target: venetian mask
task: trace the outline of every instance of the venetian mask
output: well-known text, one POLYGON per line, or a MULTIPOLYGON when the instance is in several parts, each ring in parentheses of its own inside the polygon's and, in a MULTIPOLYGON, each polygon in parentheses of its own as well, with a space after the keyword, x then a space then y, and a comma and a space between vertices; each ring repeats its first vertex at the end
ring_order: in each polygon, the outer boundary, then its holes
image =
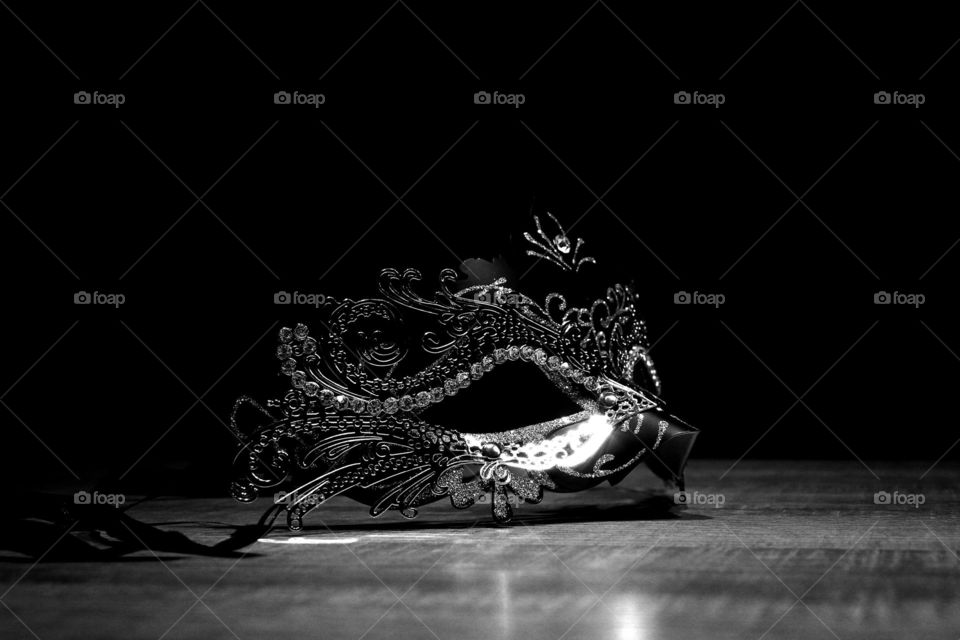
MULTIPOLYGON (((309 320, 280 330, 276 353, 282 374, 289 379, 289 390, 263 405, 246 396, 237 401, 231 423, 245 443, 236 458, 237 472, 231 494, 240 501, 253 501, 261 490, 272 490, 292 530, 300 529, 307 513, 340 494, 367 505, 373 517, 392 510, 413 518, 420 506, 444 499, 457 509, 488 502, 496 522, 509 522, 517 505, 541 502, 545 491, 580 491, 604 481, 616 483, 641 463, 682 491, 684 466, 698 431, 666 412, 636 291, 630 285, 612 285, 591 303, 576 307, 560 290, 535 301, 503 276, 463 286, 455 270, 443 270, 435 287, 425 287, 420 271, 386 269, 380 273, 377 296, 357 299, 326 299, 309 320), (486 382, 508 370, 550 383, 577 411, 533 423, 516 424, 515 403, 550 403, 543 395, 522 393, 508 403, 486 382), (456 424, 456 416, 470 414, 479 405, 495 408, 481 429, 456 424), (239 425, 238 412, 246 405, 257 407, 260 416, 251 428, 239 425), (454 403, 457 411, 446 411, 445 424, 431 420, 436 408, 454 403)), ((540 218, 535 218, 536 235, 524 234, 527 255, 563 271, 575 272, 596 262, 593 257, 579 257, 584 240, 571 241, 552 215, 556 233, 545 233, 540 218)))

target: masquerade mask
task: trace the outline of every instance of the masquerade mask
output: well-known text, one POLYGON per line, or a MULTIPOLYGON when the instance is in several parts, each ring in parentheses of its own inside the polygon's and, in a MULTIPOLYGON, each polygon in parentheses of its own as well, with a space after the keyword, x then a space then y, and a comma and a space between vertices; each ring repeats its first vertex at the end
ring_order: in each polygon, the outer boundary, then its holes
MULTIPOLYGON (((574 307, 561 293, 550 293, 540 302, 516 290, 506 278, 489 276, 488 281, 459 286, 456 271, 442 270, 435 292, 423 295, 419 271, 386 269, 379 276, 379 298, 326 300, 310 323, 280 329, 276 354, 291 386, 284 396, 262 405, 244 396, 236 402, 230 423, 245 443, 235 459, 238 473, 230 491, 238 501, 254 501, 260 489, 275 489, 277 508, 286 510, 289 528, 299 530, 306 514, 334 496, 345 495, 369 506, 372 517, 393 509, 413 518, 421 505, 447 498, 458 509, 489 501, 495 521, 508 522, 517 504, 541 502, 545 490, 570 492, 586 489, 606 480, 614 485, 641 462, 683 491, 683 470, 697 431, 668 413, 659 396, 660 382, 650 356, 646 326, 638 314, 636 293, 629 285, 614 285, 590 305, 574 307), (544 378, 580 408, 571 414, 531 424, 516 424, 512 407, 497 397, 487 397, 485 384, 507 370, 544 378), (456 402, 467 415, 477 406, 498 403, 494 418, 481 430, 432 422, 431 412, 456 402), (239 412, 248 405, 256 408, 262 417, 251 430, 238 425, 239 412)), ((526 253, 554 271, 576 273, 594 263, 593 257, 579 257, 583 239, 571 243, 555 218, 549 216, 560 232, 550 236, 535 216, 536 235, 524 233, 526 253)), ((545 399, 526 395, 521 381, 519 403, 543 403, 545 399)))

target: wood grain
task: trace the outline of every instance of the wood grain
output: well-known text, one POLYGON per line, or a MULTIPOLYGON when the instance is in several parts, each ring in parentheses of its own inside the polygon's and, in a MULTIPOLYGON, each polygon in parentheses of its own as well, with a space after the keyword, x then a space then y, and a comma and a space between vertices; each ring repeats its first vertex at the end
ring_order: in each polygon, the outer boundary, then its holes
MULTIPOLYGON (((541 638, 545 640, 584 638, 960 638, 959 468, 943 464, 918 481, 927 464, 870 464, 871 472, 857 462, 742 462, 724 476, 732 462, 694 460, 688 471, 688 490, 723 497, 724 505, 675 507, 671 499, 648 489, 657 481, 640 468, 620 486, 567 495, 549 494, 541 505, 519 507, 519 520, 509 527, 492 526, 486 506, 458 512, 440 504, 425 508, 417 520, 404 521, 394 512, 372 521, 361 505, 339 499, 318 510, 296 537, 277 527, 240 558, 218 558, 142 552, 111 562, 40 562, 9 551, 0 552, 0 583, 5 591, 0 609, 0 638, 315 638, 541 638), (923 506, 874 504, 875 491, 923 493, 923 506)), ((212 545, 257 518, 268 499, 251 506, 220 499, 169 499, 147 501, 130 512, 136 519, 185 534, 195 541, 212 545)))

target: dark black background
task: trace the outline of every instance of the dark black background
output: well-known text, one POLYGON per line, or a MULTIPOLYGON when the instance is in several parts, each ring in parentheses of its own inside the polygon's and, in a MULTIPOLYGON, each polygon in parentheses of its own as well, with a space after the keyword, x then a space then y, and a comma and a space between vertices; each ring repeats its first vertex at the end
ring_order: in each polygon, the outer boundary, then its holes
POLYGON ((272 304, 275 290, 371 295, 380 268, 415 266, 432 275, 466 257, 493 255, 511 230, 529 228, 530 212, 553 211, 609 270, 641 284, 666 400, 703 433, 693 456, 864 459, 957 459, 954 393, 960 374, 955 294, 960 133, 956 121, 960 31, 945 4, 764 3, 752 8, 715 3, 510 3, 368 2, 348 4, 199 2, 51 4, 7 1, 0 9, 3 103, 0 231, 5 325, 1 408, 4 464, 15 479, 35 484, 120 482, 127 488, 222 491, 236 442, 223 423, 239 393, 268 398, 283 386, 273 354, 274 332, 281 324, 310 319, 310 312, 272 304), (72 304, 78 290, 124 293, 128 302, 119 310, 72 304), (872 304, 877 290, 924 293, 920 309, 872 304), (74 105, 73 93, 81 90, 124 93, 123 107, 74 105), (672 96, 679 90, 724 93, 723 107, 676 105, 672 96), (320 109, 272 103, 277 90, 324 93, 320 109), (723 293, 722 308, 674 305, 680 290, 723 293), (924 93, 922 107, 873 104, 880 90, 924 93), (474 105, 479 90, 523 93, 524 106, 474 105))

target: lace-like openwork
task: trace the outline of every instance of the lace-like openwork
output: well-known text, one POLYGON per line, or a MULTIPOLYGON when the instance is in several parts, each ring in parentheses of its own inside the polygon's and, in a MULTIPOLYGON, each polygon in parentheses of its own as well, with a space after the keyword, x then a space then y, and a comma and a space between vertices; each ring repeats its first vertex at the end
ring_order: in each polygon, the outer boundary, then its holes
MULTIPOLYGON (((643 460, 660 476, 682 487, 682 471, 697 431, 668 415, 659 397, 660 382, 650 356, 646 327, 637 310, 637 295, 630 286, 615 285, 589 307, 570 307, 562 294, 549 294, 542 304, 508 287, 503 279, 454 291, 456 271, 442 270, 436 292, 425 297, 414 291, 422 276, 417 270, 384 270, 379 277, 380 298, 326 300, 311 328, 304 324, 280 329, 276 354, 291 389, 264 407, 245 396, 236 402, 231 424, 246 443, 237 456, 238 476, 230 488, 235 499, 252 502, 261 489, 280 489, 274 500, 286 510, 289 528, 298 530, 306 513, 341 493, 369 505, 373 517, 392 509, 413 518, 419 506, 447 497, 457 509, 489 501, 496 521, 510 521, 515 505, 542 501, 544 490, 579 490, 605 480, 616 482, 643 460), (533 425, 510 425, 509 409, 503 413, 504 432, 470 433, 426 422, 420 415, 511 361, 527 362, 581 407, 579 413, 533 425), (238 424, 238 410, 252 404, 267 418, 249 431, 238 424), (427 364, 413 374, 397 375, 399 365, 420 357, 427 364)), ((554 243, 561 258, 571 243, 559 235, 554 243)))

